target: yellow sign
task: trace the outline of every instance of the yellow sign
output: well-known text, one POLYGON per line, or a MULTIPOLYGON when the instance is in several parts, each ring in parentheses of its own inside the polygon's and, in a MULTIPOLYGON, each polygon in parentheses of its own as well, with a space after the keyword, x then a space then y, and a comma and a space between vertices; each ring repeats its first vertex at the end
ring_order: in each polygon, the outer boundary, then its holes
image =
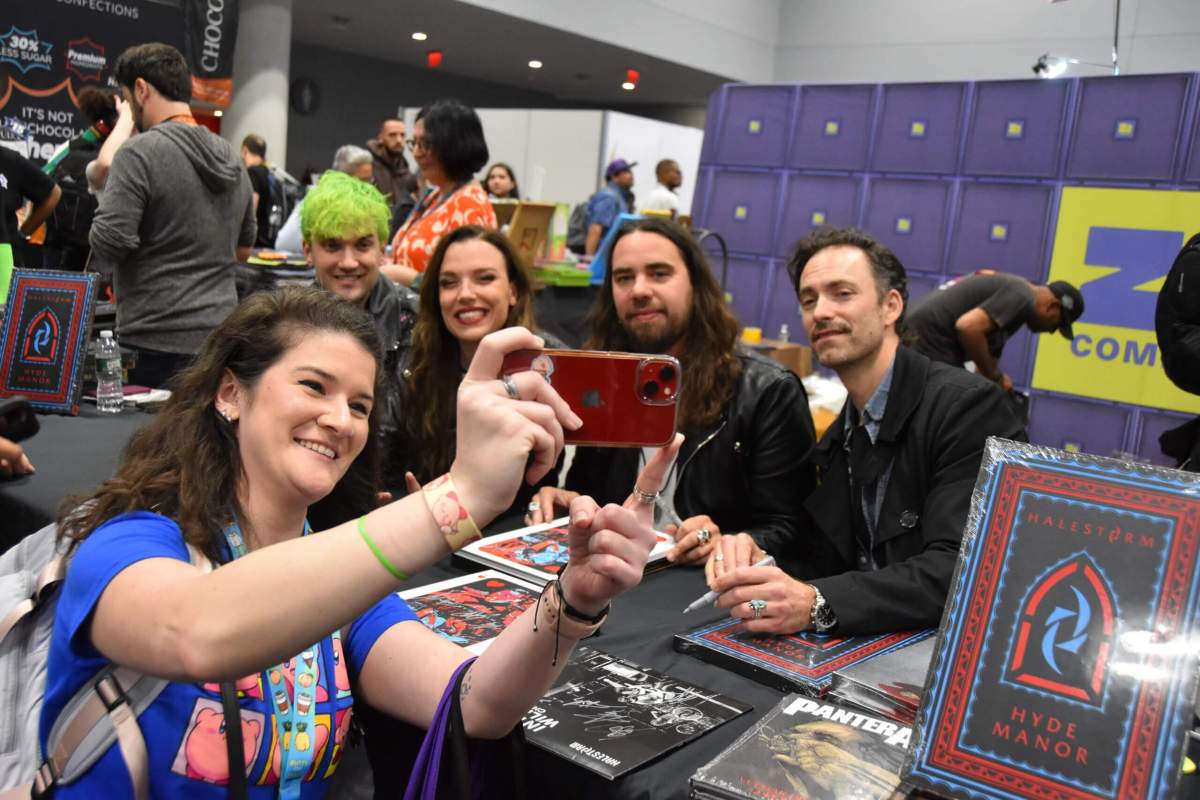
POLYGON ((1019 139, 1023 137, 1024 122, 1020 120, 1011 120, 1007 122, 1006 129, 1006 138, 1015 139, 1019 139))
POLYGON ((748 210, 746 206, 740 205, 736 205, 734 211, 734 218, 738 220, 742 220, 746 219, 748 214, 748 210))
POLYGON ((826 220, 826 216, 825 212, 819 210, 817 211, 813 211, 811 217, 811 225, 817 226, 825 224, 826 220))
POLYGON ((1154 328, 1154 310, 1158 292, 1173 261, 1186 239, 1200 228, 1200 192, 1063 187, 1049 277, 1076 285, 1084 297, 1084 315, 1074 325, 1075 338, 1072 342, 1054 333, 1035 336, 1036 356, 1032 383, 1035 388, 1162 409, 1200 413, 1200 398, 1176 388, 1163 371, 1154 328))
POLYGON ((757 135, 761 132, 762 124, 760 120, 756 119, 750 119, 747 127, 748 133, 757 135))
POLYGON ((824 128, 824 132, 825 136, 838 136, 840 129, 840 123, 836 120, 826 120, 824 128))
POLYGON ((910 136, 916 138, 924 137, 926 133, 926 122, 922 120, 913 120, 910 125, 910 136))

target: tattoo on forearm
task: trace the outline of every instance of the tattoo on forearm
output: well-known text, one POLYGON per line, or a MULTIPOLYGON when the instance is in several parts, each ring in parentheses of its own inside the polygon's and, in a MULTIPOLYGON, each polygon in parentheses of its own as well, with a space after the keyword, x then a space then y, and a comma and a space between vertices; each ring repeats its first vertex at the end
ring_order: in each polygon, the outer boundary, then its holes
POLYGON ((465 700, 471 691, 472 687, 472 667, 475 665, 468 666, 468 667, 461 684, 460 695, 460 700, 465 700))

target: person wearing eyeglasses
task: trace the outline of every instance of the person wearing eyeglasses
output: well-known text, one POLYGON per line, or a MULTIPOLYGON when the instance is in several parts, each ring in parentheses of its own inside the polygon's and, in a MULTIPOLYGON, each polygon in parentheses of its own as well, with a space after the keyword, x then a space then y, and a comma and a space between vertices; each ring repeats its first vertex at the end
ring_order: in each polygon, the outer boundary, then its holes
POLYGON ((419 273, 423 273, 440 238, 454 229, 472 224, 490 228, 497 228, 496 217, 486 192, 472 177, 488 163, 489 154, 479 117, 474 110, 454 100, 438 100, 419 111, 408 145, 424 180, 431 188, 423 195, 392 240, 391 263, 383 267, 383 272, 394 281, 410 287, 419 273))

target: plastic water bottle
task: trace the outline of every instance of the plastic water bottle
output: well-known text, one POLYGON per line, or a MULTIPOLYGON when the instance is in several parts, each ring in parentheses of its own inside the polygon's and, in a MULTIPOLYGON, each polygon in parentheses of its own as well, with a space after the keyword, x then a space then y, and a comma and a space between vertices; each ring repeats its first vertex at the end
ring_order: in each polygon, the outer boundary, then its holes
POLYGON ((778 337, 778 342, 785 343, 789 342, 789 338, 790 334, 788 325, 785 323, 781 324, 781 325, 778 337))
POLYGON ((97 398, 97 407, 99 411, 107 413, 120 413, 124 406, 122 365, 120 350, 111 330, 102 330, 96 352, 97 398))

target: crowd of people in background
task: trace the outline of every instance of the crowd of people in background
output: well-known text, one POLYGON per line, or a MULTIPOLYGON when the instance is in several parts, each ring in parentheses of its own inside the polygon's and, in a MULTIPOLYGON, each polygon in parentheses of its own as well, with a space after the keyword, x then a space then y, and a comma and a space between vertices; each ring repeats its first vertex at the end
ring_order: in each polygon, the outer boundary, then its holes
MULTIPOLYGON (((431 102, 412 122, 386 116, 369 142, 341 146, 311 186, 301 187, 269 160, 270 144, 252 133, 236 147, 197 123, 191 112, 191 76, 178 50, 148 43, 123 52, 112 67, 120 95, 90 90, 79 97, 88 126, 42 169, 1 147, 0 242, 16 246, 18 264, 44 264, 26 239, 47 221, 46 267, 95 270, 112 282, 121 345, 136 355, 129 382, 173 390, 160 416, 133 438, 112 481, 64 508, 60 526, 75 548, 54 632, 42 734, 98 669, 117 663, 171 681, 141 719, 148 740, 177 742, 195 708, 221 709, 222 682, 265 681, 265 693, 238 695, 243 717, 313 727, 313 712, 327 715, 322 741, 346 739, 352 701, 369 707, 368 741, 375 759, 391 759, 389 724, 430 725, 445 687, 460 682, 464 723, 472 736, 503 738, 562 669, 562 654, 603 622, 611 598, 637 585, 657 527, 674 537, 670 560, 691 566, 750 631, 872 633, 936 625, 942 613, 985 440, 1026 438, 1011 381, 999 365, 1005 340, 1021 328, 1071 338, 1085 305, 1075 286, 989 273, 967 275, 909 307, 906 270, 894 253, 866 232, 822 227, 798 239, 787 268, 815 359, 847 387, 846 406, 819 442, 800 377, 739 343, 739 326, 702 248, 679 218, 682 170, 672 157, 655 164, 656 185, 637 202, 632 163, 616 157, 603 170, 604 185, 575 208, 567 245, 591 258, 609 241, 586 348, 675 356, 682 366, 677 441, 660 448, 579 448, 563 476, 563 434, 581 423, 548 381, 531 371, 500 379, 500 362, 511 351, 566 346, 537 327, 530 267, 498 229, 493 202, 523 200, 513 168, 491 159, 478 113, 453 99, 431 102), (478 659, 426 630, 395 592, 404 579, 475 537, 493 519, 507 529, 563 515, 571 516, 571 563, 538 607, 522 616, 478 659), (304 254, 314 285, 238 298, 233 273, 255 247, 304 254), (329 689, 312 708, 299 676, 287 689, 275 677, 283 669, 329 689)), ((258 748, 254 772, 283 787, 326 782, 338 761, 313 738, 281 735, 282 749, 258 748)), ((148 781, 161 796, 223 796, 230 769, 206 782, 178 762, 174 748, 152 746, 148 781)), ((62 797, 86 796, 125 778, 121 753, 114 747, 82 779, 55 792, 62 797)), ((0 475, 33 471, 19 447, 0 439, 0 475)), ((1184 344, 1163 353, 1171 365, 1188 364, 1184 344)))

